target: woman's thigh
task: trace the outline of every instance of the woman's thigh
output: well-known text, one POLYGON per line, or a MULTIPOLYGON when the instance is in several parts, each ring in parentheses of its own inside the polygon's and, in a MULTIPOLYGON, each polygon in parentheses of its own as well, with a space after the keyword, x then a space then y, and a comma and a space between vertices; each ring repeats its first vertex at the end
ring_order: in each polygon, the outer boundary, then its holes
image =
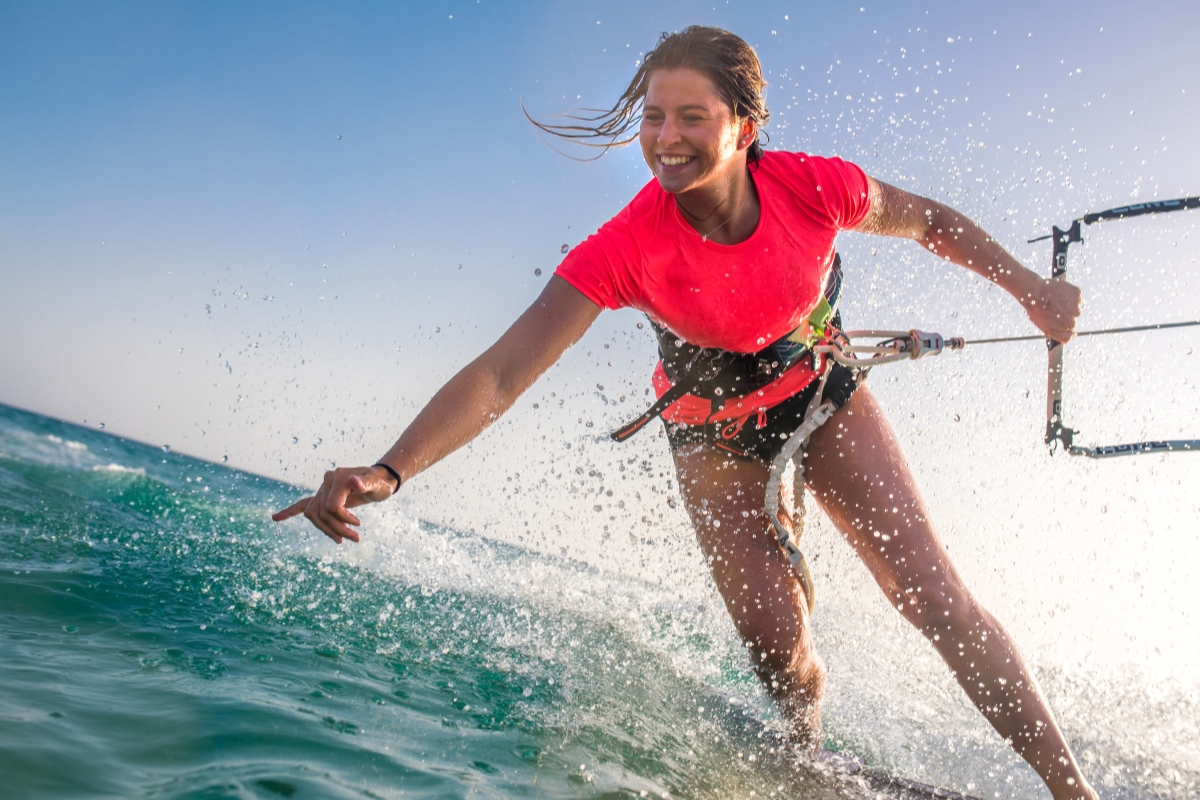
POLYGON ((894 605, 907 613, 920 613, 921 599, 940 605, 937 601, 961 592, 961 582, 934 527, 896 436, 868 387, 857 390, 850 401, 810 438, 805 475, 809 489, 836 526, 840 529, 894 605))
POLYGON ((729 457, 702 445, 684 445, 674 452, 680 488, 703 553, 709 564, 715 581, 743 640, 751 647, 754 663, 773 671, 789 669, 810 643, 804 624, 805 602, 796 573, 779 547, 773 532, 768 532, 763 500, 769 470, 762 464, 729 457))

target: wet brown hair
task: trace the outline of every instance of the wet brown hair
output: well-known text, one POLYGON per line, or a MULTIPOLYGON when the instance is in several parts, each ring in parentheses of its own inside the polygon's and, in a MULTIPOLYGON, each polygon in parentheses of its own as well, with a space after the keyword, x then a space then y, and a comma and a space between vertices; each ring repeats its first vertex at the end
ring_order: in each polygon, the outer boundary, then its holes
MULTIPOLYGON (((576 113, 561 115, 572 122, 565 124, 547 124, 528 118, 539 129, 557 138, 585 146, 602 148, 596 159, 610 148, 626 145, 635 140, 642 116, 642 108, 651 75, 661 69, 691 68, 705 75, 712 83, 717 93, 739 119, 753 119, 759 132, 769 121, 769 113, 762 93, 766 85, 756 53, 743 39, 721 28, 700 26, 691 26, 679 32, 662 34, 654 48, 646 54, 636 73, 616 103, 609 109, 582 109, 576 113)), ((752 163, 762 156, 761 141, 755 140, 748 149, 748 161, 752 163)))

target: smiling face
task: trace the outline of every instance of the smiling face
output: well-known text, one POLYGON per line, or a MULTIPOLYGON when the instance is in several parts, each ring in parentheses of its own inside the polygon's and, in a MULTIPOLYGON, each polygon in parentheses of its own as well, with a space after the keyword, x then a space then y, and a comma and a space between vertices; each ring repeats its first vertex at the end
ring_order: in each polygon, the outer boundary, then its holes
POLYGON ((639 137, 645 160, 665 191, 677 194, 699 189, 716 189, 743 174, 746 166, 746 149, 757 133, 752 120, 738 120, 704 73, 690 68, 656 70, 649 78, 639 137))

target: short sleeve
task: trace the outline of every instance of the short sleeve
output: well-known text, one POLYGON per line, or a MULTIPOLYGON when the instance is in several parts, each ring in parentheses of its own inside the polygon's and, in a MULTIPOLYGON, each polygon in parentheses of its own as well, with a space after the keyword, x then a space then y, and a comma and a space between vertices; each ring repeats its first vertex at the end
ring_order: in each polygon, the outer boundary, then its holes
POLYGON ((633 305, 637 296, 637 283, 633 274, 640 264, 640 249, 629 228, 629 211, 628 207, 570 251, 557 268, 555 274, 564 279, 591 301, 606 309, 617 309, 633 305))
POLYGON ((865 172, 858 165, 836 157, 828 158, 808 156, 817 178, 821 199, 831 219, 839 229, 852 229, 861 223, 870 210, 870 196, 868 180, 865 172))

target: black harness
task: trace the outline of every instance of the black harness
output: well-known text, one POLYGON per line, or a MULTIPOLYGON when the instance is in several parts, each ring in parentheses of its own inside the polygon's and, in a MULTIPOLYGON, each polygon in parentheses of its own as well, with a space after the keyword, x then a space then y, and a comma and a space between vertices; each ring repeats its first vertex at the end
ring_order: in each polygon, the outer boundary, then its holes
POLYGON ((808 328, 822 334, 829 323, 840 328, 837 310, 843 279, 840 257, 836 252, 823 295, 817 308, 800 327, 755 353, 742 353, 716 348, 703 348, 685 341, 654 321, 650 320, 658 340, 659 354, 665 373, 673 384, 645 413, 610 434, 613 441, 624 441, 660 415, 683 396, 689 394, 710 400, 713 414, 719 412, 729 400, 744 397, 769 384, 805 357, 815 356, 811 348, 813 343, 804 334, 808 328))

